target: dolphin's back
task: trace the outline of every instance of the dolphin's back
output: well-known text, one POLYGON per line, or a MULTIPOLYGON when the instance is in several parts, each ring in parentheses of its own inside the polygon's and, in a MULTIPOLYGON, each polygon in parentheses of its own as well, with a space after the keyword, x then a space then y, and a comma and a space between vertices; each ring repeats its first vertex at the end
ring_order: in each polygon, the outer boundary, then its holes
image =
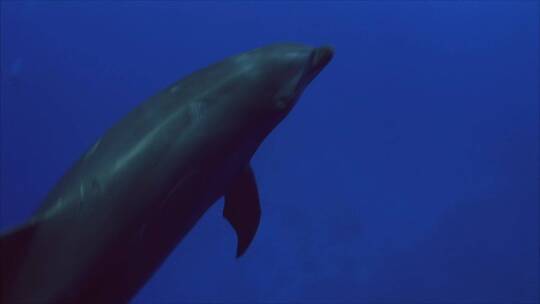
MULTIPOLYGON (((235 70, 234 57, 232 57, 195 72, 184 78, 174 82, 130 111, 126 116, 113 126, 95 143, 72 166, 49 193, 34 215, 40 217, 45 216, 57 202, 59 197, 73 191, 78 192, 81 185, 92 176, 99 176, 108 167, 123 156, 126 152, 134 149, 146 135, 154 132, 161 122, 174 117, 176 123, 174 137, 179 138, 183 136, 183 132, 187 130, 193 123, 194 110, 189 103, 195 100, 205 99, 211 102, 217 91, 227 86, 226 81, 232 82, 236 80, 229 75, 235 70)), ((99 188, 101 183, 94 179, 91 186, 99 188)), ((147 151, 147 158, 158 158, 158 155, 149 155, 147 151)), ((162 153, 161 149, 158 153, 162 153)))
POLYGON ((146 280, 219 194, 204 189, 203 185, 211 183, 205 169, 221 161, 215 157, 202 161, 208 152, 200 153, 204 139, 192 135, 199 115, 191 104, 193 100, 207 99, 205 106, 211 107, 216 93, 228 85, 226 80, 235 81, 227 75, 234 69, 234 61, 226 60, 196 72, 176 82, 141 104, 105 133, 67 172, 49 193, 30 222, 2 237, 2 261, 11 261, 11 271, 2 271, 4 294, 24 295, 25 299, 43 298, 53 302, 61 301, 95 303, 127 301, 146 280), (43 255, 47 255, 47 268, 42 265, 43 255), (169 205, 164 213, 159 207, 169 205), (27 250, 25 256, 19 253, 27 250), (150 208, 147 201, 153 202, 150 208), (69 234, 74 237, 61 237, 69 234))

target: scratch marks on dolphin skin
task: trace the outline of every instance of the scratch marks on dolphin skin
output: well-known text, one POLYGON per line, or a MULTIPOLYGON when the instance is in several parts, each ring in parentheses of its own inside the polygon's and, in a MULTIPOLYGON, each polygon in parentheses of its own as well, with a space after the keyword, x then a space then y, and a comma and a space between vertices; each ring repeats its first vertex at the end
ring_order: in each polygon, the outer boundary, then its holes
POLYGON ((85 193, 86 195, 84 183, 83 181, 80 185, 79 190, 79 196, 80 194, 79 201, 79 208, 82 212, 82 208, 84 207, 85 193))
POLYGON ((79 196, 78 198, 79 210, 82 211, 86 204, 86 202, 96 201, 96 197, 100 195, 102 191, 101 186, 97 178, 92 178, 90 182, 88 183, 84 181, 83 180, 79 186, 79 196))
POLYGON ((204 107, 203 103, 199 101, 194 102, 190 103, 189 108, 190 115, 192 118, 193 123, 196 123, 201 120, 202 116, 203 118, 204 107))
POLYGON ((58 197, 52 201, 52 204, 46 209, 44 211, 43 215, 46 217, 56 215, 66 209, 74 210, 79 213, 83 211, 83 208, 87 208, 88 202, 99 202, 99 196, 102 196, 103 190, 102 186, 97 178, 93 177, 89 183, 82 180, 78 187, 75 187, 75 191, 66 194, 66 195, 58 197))
POLYGON ((53 206, 46 211, 45 215, 46 217, 49 216, 53 215, 63 208, 66 202, 64 198, 65 197, 59 197, 53 206))
POLYGON ((81 200, 83 200, 85 195, 85 188, 83 183, 81 183, 80 186, 80 196, 81 200))
POLYGON ((101 142, 101 137, 91 148, 86 154, 84 157, 85 160, 89 158, 90 156, 94 154, 101 142))
POLYGON ((173 87, 169 89, 169 93, 173 94, 177 92, 178 91, 180 86, 178 85, 174 85, 173 87))
POLYGON ((145 135, 138 140, 128 151, 116 160, 110 173, 113 174, 125 168, 129 167, 130 162, 135 161, 137 158, 146 153, 150 153, 147 149, 156 149, 156 143, 160 138, 160 132, 169 128, 171 124, 175 122, 178 117, 178 112, 170 115, 166 118, 161 121, 161 122, 145 135))
POLYGON ((175 194, 178 194, 178 190, 179 191, 184 187, 186 182, 192 177, 195 176, 195 171, 192 170, 187 172, 186 173, 182 178, 180 178, 173 188, 167 195, 160 204, 159 207, 160 210, 163 210, 174 197, 175 194))
POLYGON ((245 57, 240 57, 235 60, 239 63, 239 74, 243 74, 245 73, 250 74, 254 72, 255 72, 257 66, 256 65, 253 61, 248 58, 244 56, 245 57))
POLYGON ((251 60, 250 60, 249 56, 248 56, 244 54, 234 59, 235 61, 238 66, 238 71, 234 77, 240 77, 255 78, 259 76, 260 76, 260 72, 257 68, 257 67, 256 63, 251 60))

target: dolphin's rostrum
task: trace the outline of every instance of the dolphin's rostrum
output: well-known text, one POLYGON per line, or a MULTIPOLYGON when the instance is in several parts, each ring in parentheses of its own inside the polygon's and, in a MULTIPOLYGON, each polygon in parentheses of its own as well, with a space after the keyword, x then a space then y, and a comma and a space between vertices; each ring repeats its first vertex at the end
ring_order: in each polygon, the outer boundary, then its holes
POLYGON ((238 237, 237 256, 244 254, 255 235, 260 219, 259 199, 254 175, 248 163, 262 141, 293 107, 304 89, 332 58, 334 52, 328 47, 314 48, 297 44, 274 44, 234 56, 198 71, 171 85, 136 108, 104 134, 63 177, 47 196, 43 204, 28 222, 2 235, 0 239, 0 253, 2 288, 2 303, 120 303, 128 301, 147 280, 211 205, 220 197, 225 196, 224 217, 231 223, 238 237))

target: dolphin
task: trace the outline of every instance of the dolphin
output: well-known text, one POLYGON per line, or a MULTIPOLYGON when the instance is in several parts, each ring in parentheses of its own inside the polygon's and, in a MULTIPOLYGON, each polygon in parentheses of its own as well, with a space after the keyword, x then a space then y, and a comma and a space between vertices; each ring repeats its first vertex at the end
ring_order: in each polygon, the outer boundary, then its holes
POLYGON ((306 87, 330 61, 334 54, 331 46, 313 47, 298 44, 272 44, 236 55, 197 71, 174 83, 139 105, 105 133, 64 175, 45 198, 43 203, 27 222, 0 236, 0 253, 2 288, 1 303, 126 303, 134 296, 209 207, 221 197, 225 199, 223 215, 231 224, 237 236, 237 257, 242 257, 255 235, 261 215, 257 185, 249 162, 263 140, 291 110, 306 87))

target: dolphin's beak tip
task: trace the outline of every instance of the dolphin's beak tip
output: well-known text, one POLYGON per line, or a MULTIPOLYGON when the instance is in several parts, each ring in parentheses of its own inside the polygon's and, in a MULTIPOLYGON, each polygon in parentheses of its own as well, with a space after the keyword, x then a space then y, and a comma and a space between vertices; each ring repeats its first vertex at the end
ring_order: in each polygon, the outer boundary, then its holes
POLYGON ((334 56, 334 49, 332 46, 328 45, 324 45, 319 47, 314 50, 315 56, 314 64, 318 69, 322 69, 325 66, 331 61, 334 56))
POLYGON ((333 56, 334 52, 335 52, 335 48, 331 45, 322 45, 322 46, 318 48, 322 50, 323 50, 323 51, 328 53, 333 56))

